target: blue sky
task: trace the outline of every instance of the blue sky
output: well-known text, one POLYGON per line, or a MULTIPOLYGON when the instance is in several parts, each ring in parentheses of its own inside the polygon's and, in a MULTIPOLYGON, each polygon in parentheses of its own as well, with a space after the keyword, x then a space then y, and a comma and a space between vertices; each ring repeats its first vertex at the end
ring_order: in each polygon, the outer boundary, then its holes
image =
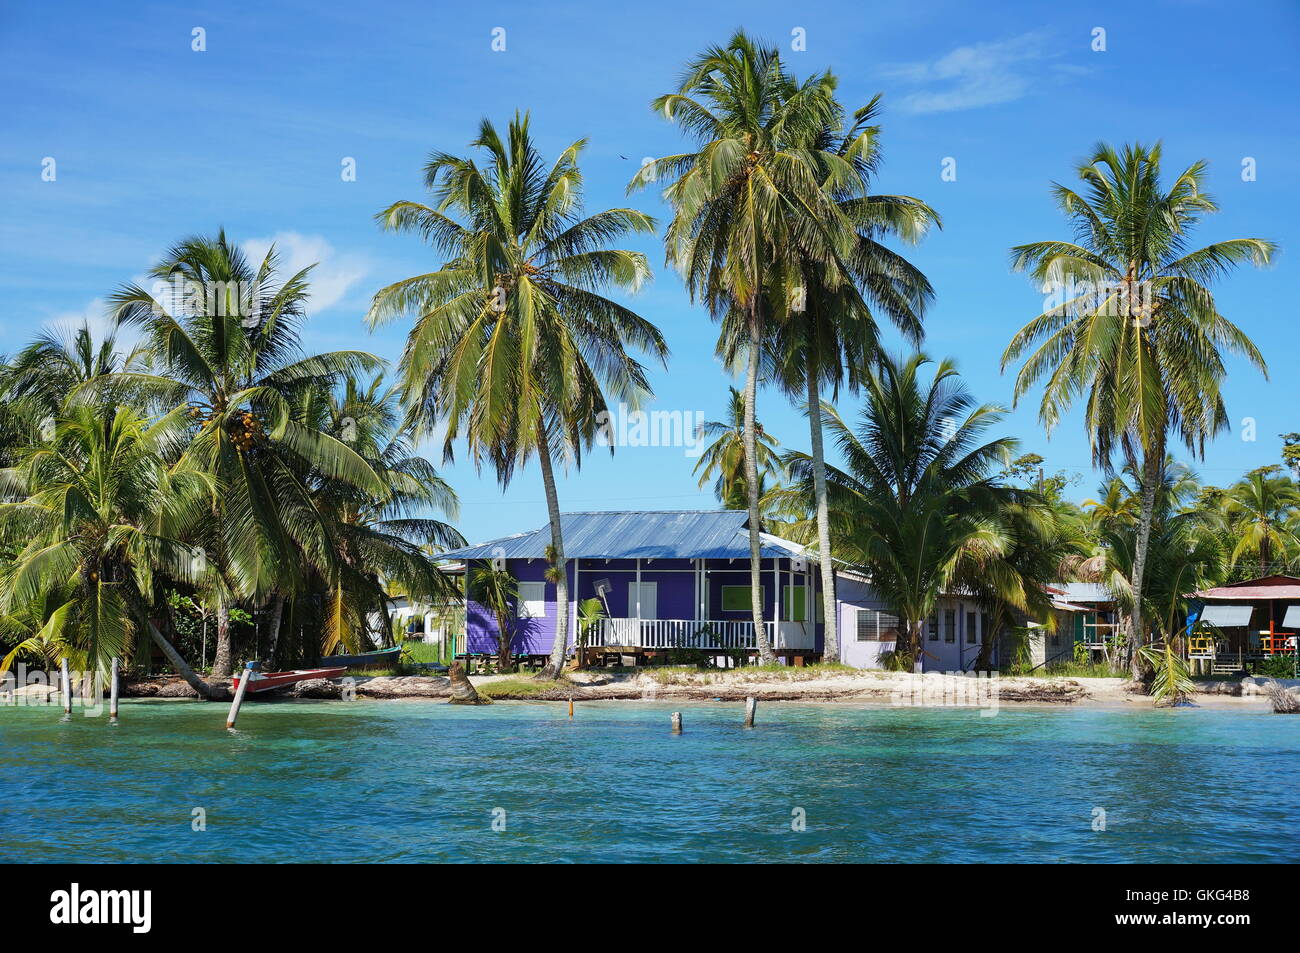
MULTIPOLYGON (((940 210, 945 228, 908 253, 938 289, 927 323, 927 352, 954 358, 977 397, 1010 403, 1011 383, 998 361, 1010 335, 1037 312, 1043 296, 1006 265, 1009 245, 1068 235, 1047 191, 1099 141, 1163 140, 1169 170, 1204 157, 1222 212, 1203 223, 1200 240, 1264 236, 1283 249, 1271 269, 1241 271, 1216 288, 1221 310, 1247 330, 1269 358, 1271 383, 1234 359, 1225 393, 1234 429, 1217 440, 1198 467, 1207 481, 1227 482, 1247 468, 1277 461, 1280 432, 1300 429, 1294 383, 1300 160, 1300 5, 1291 0, 1248 4, 1168 0, 1084 4, 916 2, 712 3, 366 3, 58 4, 8 1, 0 10, 0 80, 4 91, 0 167, 0 353, 17 350, 40 326, 90 319, 102 326, 102 297, 143 273, 173 240, 220 227, 258 248, 275 239, 290 266, 320 261, 307 348, 367 348, 391 359, 401 351, 401 324, 371 335, 360 320, 375 289, 438 264, 416 238, 381 233, 372 215, 398 198, 420 198, 420 168, 429 150, 464 151, 482 116, 504 123, 515 109, 530 109, 538 142, 550 156, 580 136, 590 140, 583 162, 588 210, 627 204, 664 217, 657 194, 623 195, 642 158, 679 150, 679 134, 647 104, 672 87, 686 59, 740 26, 783 47, 796 73, 833 68, 850 107, 882 91, 885 163, 875 190, 919 195, 940 210), (943 159, 956 159, 956 181, 941 180, 943 159), (344 157, 355 159, 356 181, 340 177, 344 157), (192 50, 194 28, 205 30, 206 51, 192 50), (41 178, 45 157, 55 159, 55 181, 41 178), (1246 157, 1255 159, 1255 181, 1241 178, 1246 157), (505 29, 505 51, 491 50, 497 27, 505 29), (1105 51, 1092 50, 1097 27, 1105 30, 1105 51), (807 49, 791 49, 799 29, 807 49)), ((728 380, 713 355, 716 327, 690 302, 654 240, 645 240, 656 281, 629 302, 663 329, 674 352, 669 368, 654 370, 655 409, 720 415, 728 380)), ((682 447, 622 447, 614 458, 594 453, 560 485, 564 509, 712 507, 682 447)), ((461 528, 477 541, 543 523, 541 480, 532 466, 503 493, 490 475, 459 462, 444 471, 462 498, 461 528)), ((1056 467, 1086 474, 1071 494, 1083 499, 1094 487, 1082 423, 1073 416, 1048 441, 1037 423, 1033 396, 1007 418, 1006 429, 1056 467)), ((760 416, 785 445, 806 447, 806 424, 780 395, 761 396, 760 416)))

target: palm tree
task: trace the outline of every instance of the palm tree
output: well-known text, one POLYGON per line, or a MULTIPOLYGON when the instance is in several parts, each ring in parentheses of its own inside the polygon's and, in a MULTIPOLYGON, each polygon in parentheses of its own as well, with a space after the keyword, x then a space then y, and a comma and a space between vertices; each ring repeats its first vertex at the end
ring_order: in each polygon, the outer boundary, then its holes
MULTIPOLYGON (((743 437, 744 423, 744 397, 735 387, 730 386, 726 420, 705 421, 701 426, 696 439, 712 438, 712 442, 703 450, 693 472, 700 475, 698 486, 702 488, 712 481, 716 497, 725 509, 744 509, 748 504, 743 437)), ((781 472, 778 450, 779 441, 767 433, 760 422, 755 421, 760 493, 766 492, 766 482, 781 472)))
POLYGON ((795 399, 803 398, 809 422, 819 561, 824 603, 825 627, 824 658, 838 661, 837 620, 821 414, 821 388, 830 388, 833 401, 843 385, 856 394, 862 369, 871 365, 879 346, 875 312, 881 312, 915 344, 920 344, 922 312, 934 295, 930 283, 917 268, 878 241, 888 235, 917 242, 940 217, 929 206, 912 196, 869 194, 869 184, 880 163, 879 126, 872 123, 879 109, 879 94, 855 113, 846 130, 837 103, 834 123, 819 131, 810 146, 815 154, 828 153, 851 166, 854 175, 844 181, 838 165, 823 172, 823 184, 852 230, 850 250, 834 273, 807 255, 798 254, 778 285, 781 301, 794 302, 789 318, 774 331, 772 377, 795 399))
POLYGON ((1140 525, 1139 501, 1146 495, 1154 501, 1146 562, 1150 570, 1143 592, 1152 628, 1165 642, 1177 638, 1179 620, 1186 617, 1185 593, 1217 585, 1223 581, 1226 550, 1222 542, 1225 528, 1221 513, 1195 505, 1200 488, 1194 471, 1168 457, 1161 468, 1161 482, 1147 492, 1138 469, 1126 466, 1125 475, 1103 484, 1106 497, 1117 496, 1116 481, 1127 496, 1127 504, 1117 507, 1115 516, 1093 518, 1097 533, 1096 554, 1079 565, 1080 578, 1101 583, 1115 598, 1120 609, 1131 613, 1137 589, 1134 583, 1140 525))
POLYGON ((1023 499, 1003 503, 992 524, 999 528, 990 537, 997 545, 987 545, 979 537, 969 546, 954 575, 955 588, 970 594, 988 616, 987 631, 971 670, 986 671, 991 668, 996 636, 1021 613, 1041 625, 1050 625, 1054 620, 1052 599, 1045 582, 1075 578, 1088 551, 1079 516, 1067 506, 1054 506, 1036 491, 1022 491, 1023 499))
MULTIPOLYGON (((922 353, 903 360, 881 355, 863 381, 865 403, 857 429, 851 429, 829 405, 823 404, 823 419, 848 467, 827 466, 827 493, 834 548, 869 576, 878 595, 899 617, 903 636, 896 651, 914 661, 919 660, 923 623, 934 611, 940 594, 960 577, 969 559, 996 568, 995 554, 1004 554, 1010 545, 1003 515, 1008 506, 1026 501, 1026 492, 1000 483, 1000 464, 1007 462, 1017 442, 1007 437, 981 443, 985 431, 1000 420, 1005 411, 993 404, 978 405, 958 380, 952 363, 941 361, 929 383, 921 381, 920 370, 931 362, 922 353)), ((793 452, 783 459, 808 499, 813 495, 811 457, 793 452)), ((1017 608, 1027 607, 1021 579, 1012 576, 1001 588, 1002 597, 1017 608)), ((989 573, 991 583, 1004 579, 989 573)))
POLYGON ((1254 553, 1257 557, 1260 576, 1267 575, 1275 561, 1288 563, 1288 557, 1300 548, 1300 538, 1296 533, 1295 516, 1300 513, 1300 492, 1293 481, 1281 474, 1279 466, 1274 465, 1253 470, 1228 490, 1224 500, 1224 512, 1236 541, 1229 558, 1233 566, 1244 556, 1254 553))
POLYGON ((0 504, 0 542, 21 547, 0 579, 0 612, 12 622, 25 616, 29 623, 28 649, 71 649, 80 665, 106 678, 112 658, 126 655, 137 631, 144 629, 201 698, 212 694, 150 620, 157 578, 163 575, 194 583, 202 571, 183 535, 202 518, 214 489, 211 479, 181 462, 167 466, 163 459, 179 457, 187 425, 183 411, 174 411, 151 423, 130 407, 104 408, 69 401, 48 440, 25 448, 17 466, 0 472, 0 484, 22 501, 0 504))
MULTIPOLYGON (((1003 367, 1025 356, 1015 383, 1016 400, 1046 377, 1039 417, 1049 433, 1075 401, 1086 395, 1085 419, 1095 463, 1107 470, 1117 449, 1140 469, 1146 494, 1141 501, 1132 583, 1137 594, 1131 611, 1132 648, 1139 648, 1144 637, 1143 598, 1148 546, 1154 511, 1153 489, 1159 484, 1171 431, 1195 454, 1202 455, 1205 442, 1228 424, 1221 394, 1224 350, 1242 354, 1263 372, 1265 360, 1244 332, 1218 312, 1208 284, 1241 263, 1267 264, 1276 246, 1259 238, 1232 239, 1189 251, 1187 235, 1203 216, 1218 207, 1203 190, 1205 162, 1192 163, 1167 189, 1160 182, 1161 146, 1128 145, 1120 152, 1102 143, 1078 170, 1085 193, 1055 184, 1056 201, 1075 229, 1076 240, 1038 242, 1014 247, 1011 263, 1061 300, 1015 334, 1003 356, 1003 367)), ((1141 652, 1132 655, 1133 675, 1141 674, 1141 652)))
POLYGON ((382 376, 363 386, 350 375, 336 391, 312 393, 303 418, 318 430, 333 436, 357 452, 390 490, 381 498, 316 472, 306 478, 316 506, 327 524, 334 551, 331 576, 324 585, 328 608, 322 650, 327 656, 341 646, 347 652, 364 652, 370 639, 391 637, 388 588, 395 586, 412 600, 434 604, 458 596, 455 584, 436 567, 429 553, 465 544, 462 536, 450 524, 426 515, 436 511, 455 517, 459 507, 455 493, 427 460, 416 454, 408 435, 398 429, 400 415, 396 392, 385 387, 382 376))
POLYGON ((490 564, 473 568, 469 574, 469 584, 476 599, 494 615, 498 628, 498 670, 504 674, 513 667, 512 643, 518 611, 518 587, 515 579, 508 570, 493 568, 490 564))
POLYGON ((818 132, 835 124, 834 77, 826 73, 799 84, 786 71, 775 48, 761 46, 739 31, 725 47, 710 47, 689 64, 677 92, 658 97, 652 104, 698 144, 695 152, 670 156, 645 164, 629 186, 629 191, 672 176, 664 195, 675 213, 664 238, 668 261, 680 271, 693 300, 703 301, 714 318, 724 322, 723 347, 744 355, 746 361, 743 434, 751 564, 751 608, 760 662, 776 662, 762 619, 759 470, 755 410, 760 363, 771 320, 785 321, 788 311, 768 312, 771 273, 795 254, 838 275, 837 263, 847 251, 849 230, 824 183, 848 181, 854 170, 842 157, 812 147, 818 132), (728 343, 728 317, 742 329, 743 343, 728 343))
POLYGON ((273 247, 256 267, 221 231, 216 238, 188 237, 168 251, 149 275, 172 285, 157 295, 131 283, 110 298, 116 321, 141 328, 149 353, 152 373, 126 372, 118 380, 147 392, 162 406, 188 405, 196 431, 187 451, 195 467, 211 475, 218 485, 204 543, 217 571, 211 576, 216 598, 217 641, 212 676, 229 677, 232 665, 230 607, 241 596, 261 604, 295 583, 297 567, 304 564, 328 570, 334 550, 329 527, 316 509, 301 474, 308 469, 383 499, 389 491, 374 470, 343 442, 303 422, 293 411, 303 392, 332 386, 343 374, 377 369, 380 359, 361 351, 341 351, 303 357, 297 342, 308 296, 310 266, 281 282, 277 274, 277 256, 273 247))
POLYGON ((554 464, 566 458, 577 467, 607 418, 609 398, 635 406, 652 393, 643 367, 628 351, 638 349, 663 362, 669 351, 657 327, 603 294, 607 288, 636 291, 651 274, 643 254, 607 247, 617 237, 654 230, 651 217, 623 207, 582 216, 582 177, 578 161, 586 140, 574 141, 548 169, 530 136, 528 117, 515 115, 505 142, 486 119, 471 146, 481 149, 488 164, 436 151, 425 166, 425 185, 434 193, 434 204, 399 201, 377 216, 386 229, 418 232, 447 258, 438 270, 395 283, 377 292, 367 319, 374 326, 411 311, 417 315, 400 363, 402 399, 412 423, 424 432, 445 427, 444 455, 451 459, 453 442, 463 433, 476 466, 489 461, 504 488, 516 470, 536 454, 542 472, 551 534, 548 577, 557 587, 557 625, 551 657, 541 677, 557 678, 567 651, 569 593, 554 464))
POLYGON ((108 334, 97 344, 87 323, 74 329, 45 330, 0 369, 0 457, 6 465, 14 463, 8 456, 13 450, 42 440, 41 428, 51 425, 70 396, 109 404, 130 399, 131 395, 112 385, 118 371, 139 366, 142 355, 138 348, 124 355, 119 353, 114 335, 108 334))

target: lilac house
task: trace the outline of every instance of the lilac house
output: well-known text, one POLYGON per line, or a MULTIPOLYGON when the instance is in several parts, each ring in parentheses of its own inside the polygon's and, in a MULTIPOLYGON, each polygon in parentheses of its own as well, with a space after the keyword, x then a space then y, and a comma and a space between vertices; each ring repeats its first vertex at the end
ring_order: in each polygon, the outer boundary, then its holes
MULTIPOLYGON (((585 640, 588 648, 605 648, 647 659, 677 648, 756 650, 752 616, 747 513, 743 511, 570 512, 561 516, 570 596, 569 643, 574 645, 579 601, 600 598, 605 614, 585 640)), ((819 655, 822 645, 821 599, 816 563, 805 558, 803 546, 765 533, 761 536, 763 621, 777 655, 794 665, 819 655)), ((544 578, 550 531, 545 524, 538 529, 445 553, 447 559, 465 560, 467 565, 489 561, 508 569, 519 583, 520 621, 514 637, 514 650, 521 655, 549 655, 554 639, 556 616, 556 586, 544 578)), ((471 654, 496 652, 497 628, 493 615, 468 592, 466 600, 466 649, 471 654)))

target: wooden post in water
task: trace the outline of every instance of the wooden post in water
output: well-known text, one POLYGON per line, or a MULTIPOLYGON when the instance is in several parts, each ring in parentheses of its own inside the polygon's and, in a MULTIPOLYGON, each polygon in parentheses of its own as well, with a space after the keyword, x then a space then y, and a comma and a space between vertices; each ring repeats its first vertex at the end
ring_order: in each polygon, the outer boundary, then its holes
POLYGON ((756 706, 756 699, 753 695, 746 698, 744 727, 753 727, 755 718, 756 706))
POLYGON ((119 659, 115 656, 112 660, 110 690, 110 723, 116 722, 118 718, 119 678, 119 659))
POLYGON ((245 693, 251 680, 251 675, 259 663, 249 660, 239 682, 226 722, 226 729, 232 729, 236 722, 245 693))
POLYGON ((673 712, 671 716, 672 734, 682 734, 682 716, 680 712, 673 712))
POLYGON ((63 702, 63 709, 65 714, 70 716, 72 705, 70 679, 68 661, 65 656, 61 661, 61 691, 63 702))
POLYGON ((574 714, 573 698, 570 694, 568 701, 568 715, 571 719, 574 714))

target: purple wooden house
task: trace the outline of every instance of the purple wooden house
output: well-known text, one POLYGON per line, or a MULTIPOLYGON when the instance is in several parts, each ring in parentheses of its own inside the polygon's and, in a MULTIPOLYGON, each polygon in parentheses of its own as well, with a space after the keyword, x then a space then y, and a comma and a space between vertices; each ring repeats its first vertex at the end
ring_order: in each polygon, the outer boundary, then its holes
MULTIPOLYGON (((612 511, 567 513, 561 516, 570 596, 569 645, 575 645, 579 601, 600 598, 605 615, 586 636, 585 645, 646 657, 677 647, 728 650, 756 650, 752 617, 747 514, 743 511, 612 511)), ((805 559, 803 546, 765 533, 762 537, 762 594, 764 624, 777 654, 797 664, 818 654, 822 646, 822 604, 816 562, 805 559)), ((468 566, 490 562, 509 570, 518 582, 520 613, 512 647, 518 654, 541 655, 551 652, 556 625, 556 590, 544 577, 550 530, 545 524, 538 529, 445 553, 447 559, 465 560, 468 566)), ((496 653, 497 626, 493 615, 468 592, 466 600, 466 650, 471 653, 496 653)))

